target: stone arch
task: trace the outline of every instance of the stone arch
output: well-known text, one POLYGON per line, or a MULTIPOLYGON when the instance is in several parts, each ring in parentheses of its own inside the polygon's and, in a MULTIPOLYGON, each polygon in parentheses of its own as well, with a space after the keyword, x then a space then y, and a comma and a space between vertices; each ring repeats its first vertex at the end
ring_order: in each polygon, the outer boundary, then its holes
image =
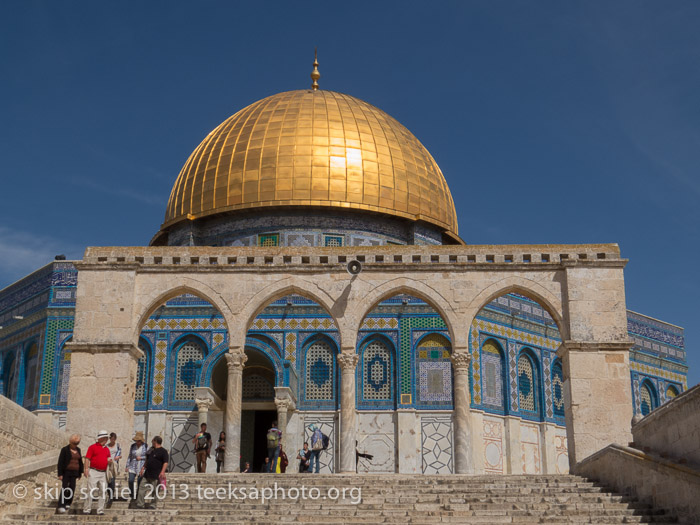
POLYGON ((332 312, 335 301, 332 297, 312 283, 298 278, 289 278, 280 280, 265 287, 249 299, 237 317, 242 322, 237 325, 245 327, 243 331, 230 332, 230 346, 244 348, 246 334, 254 320, 269 304, 283 297, 294 294, 314 301, 325 310, 339 329, 338 321, 332 312))
POLYGON ((228 305, 217 291, 200 281, 196 281, 188 278, 183 278, 179 286, 173 287, 164 292, 159 292, 155 291, 152 295, 142 298, 140 303, 149 305, 143 310, 134 312, 134 319, 136 319, 135 327, 132 333, 132 340, 136 347, 143 327, 153 313, 168 301, 183 294, 189 294, 194 295, 208 302, 223 316, 225 325, 230 337, 232 333, 230 327, 235 325, 234 317, 228 305))
POLYGON ((352 310, 360 318, 354 317, 351 322, 352 333, 358 334, 363 321, 379 303, 396 295, 404 294, 416 297, 424 301, 436 310, 446 323, 453 348, 467 348, 467 331, 456 329, 463 324, 459 318, 460 317, 452 308, 449 301, 442 296, 437 290, 422 282, 400 277, 382 284, 374 289, 353 306, 352 310))
POLYGON ((469 317, 467 326, 467 331, 480 311, 493 300, 509 293, 518 293, 540 304, 550 315, 557 325, 562 341, 568 340, 569 328, 564 315, 562 300, 539 283, 535 281, 518 276, 509 276, 491 284, 480 292, 471 302, 468 307, 469 317))

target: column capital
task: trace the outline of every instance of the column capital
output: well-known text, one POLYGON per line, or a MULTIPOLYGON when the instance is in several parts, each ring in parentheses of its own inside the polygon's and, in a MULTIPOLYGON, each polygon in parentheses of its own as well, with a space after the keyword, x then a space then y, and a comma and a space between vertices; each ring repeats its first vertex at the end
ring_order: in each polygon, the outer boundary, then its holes
POLYGON ((209 410, 209 409, 213 404, 213 400, 210 398, 196 398, 195 401, 196 404, 199 412, 205 412, 209 410))
POLYGON ((455 370, 468 370, 471 360, 471 355, 467 352, 460 352, 458 353, 453 353, 451 356, 452 365, 455 370))
POLYGON ((354 353, 339 353, 337 356, 338 363, 342 371, 347 371, 349 370, 354 371, 359 360, 359 356, 354 353))
POLYGON ((227 364, 229 373, 236 371, 242 371, 244 365, 247 360, 247 357, 244 352, 239 352, 234 353, 230 352, 225 354, 227 364))
POLYGON ((276 407, 278 411, 287 412, 294 410, 295 406, 291 399, 285 398, 275 398, 274 400, 276 407))

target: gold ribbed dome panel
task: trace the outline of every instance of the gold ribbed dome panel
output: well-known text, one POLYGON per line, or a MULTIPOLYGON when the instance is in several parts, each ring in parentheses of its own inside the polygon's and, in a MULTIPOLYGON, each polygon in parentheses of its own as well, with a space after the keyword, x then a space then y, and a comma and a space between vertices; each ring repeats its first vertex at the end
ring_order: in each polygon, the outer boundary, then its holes
POLYGON ((173 187, 167 207, 164 227, 186 219, 194 219, 228 211, 281 206, 312 206, 367 210, 432 223, 457 235, 456 211, 448 186, 437 164, 423 145, 400 123, 382 111, 361 100, 337 92, 301 90, 281 93, 256 102, 230 117, 208 135, 187 160, 173 187))

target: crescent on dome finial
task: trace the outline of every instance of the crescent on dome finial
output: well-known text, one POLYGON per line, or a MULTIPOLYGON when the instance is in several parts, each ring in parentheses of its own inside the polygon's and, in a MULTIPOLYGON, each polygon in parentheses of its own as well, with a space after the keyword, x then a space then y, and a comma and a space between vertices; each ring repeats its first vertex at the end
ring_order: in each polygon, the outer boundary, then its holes
POLYGON ((319 89, 318 81, 321 77, 320 73, 318 69, 319 64, 317 58, 317 48, 315 48, 315 56, 313 64, 314 68, 311 74, 311 79, 313 80, 312 85, 312 90, 315 91, 319 89))

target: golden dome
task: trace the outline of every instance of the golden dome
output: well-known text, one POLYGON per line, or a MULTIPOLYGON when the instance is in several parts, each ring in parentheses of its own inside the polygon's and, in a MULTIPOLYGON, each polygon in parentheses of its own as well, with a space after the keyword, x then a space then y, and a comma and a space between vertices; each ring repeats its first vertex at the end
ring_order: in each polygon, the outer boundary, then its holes
POLYGON ((271 207, 306 206, 366 210, 431 223, 457 237, 457 220, 453 200, 441 170, 424 146, 402 125, 384 112, 365 102, 347 95, 329 91, 298 90, 273 95, 248 106, 226 120, 209 134, 190 156, 174 184, 167 207, 164 228, 183 220, 200 218, 229 211, 271 207))

